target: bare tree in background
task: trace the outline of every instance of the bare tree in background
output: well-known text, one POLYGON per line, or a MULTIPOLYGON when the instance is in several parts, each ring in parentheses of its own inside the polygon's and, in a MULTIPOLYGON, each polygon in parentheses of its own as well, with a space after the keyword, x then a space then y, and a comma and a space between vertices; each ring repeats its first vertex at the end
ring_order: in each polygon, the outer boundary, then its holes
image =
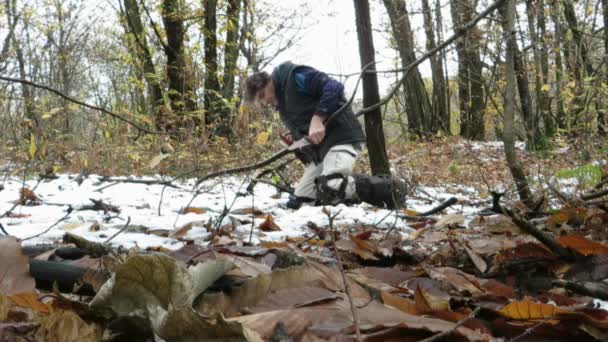
MULTIPOLYGON (((409 131, 420 136, 431 133, 436 129, 436 125, 437 118, 433 116, 427 92, 418 68, 414 68, 410 73, 403 87, 408 121, 408 127, 409 131)), ((397 45, 402 65, 404 67, 416 60, 414 39, 405 2, 404 0, 383 0, 384 4, 390 19, 393 35, 397 45)))
MULTIPOLYGON (((390 168, 386 151, 382 119, 380 108, 375 109, 375 110, 365 113, 365 129, 371 169, 373 175, 390 175, 390 168)), ((362 68, 370 63, 374 63, 375 59, 375 51, 373 43, 369 4, 368 0, 354 0, 357 32, 359 43, 360 60, 362 68)), ((362 79, 363 93, 363 106, 368 107, 378 103, 380 100, 377 77, 376 73, 365 73, 362 79)), ((375 70, 375 66, 372 65, 368 70, 375 70)))
POLYGON ((532 200, 532 197, 524 171, 518 159, 515 148, 514 122, 516 103, 516 85, 515 67, 516 41, 514 25, 515 9, 515 0, 508 0, 501 9, 503 22, 504 34, 507 46, 506 51, 506 66, 505 70, 506 84, 506 88, 504 100, 503 126, 503 138, 505 154, 508 166, 515 182, 520 199, 528 206, 532 200))
MULTIPOLYGON (((484 97, 482 79, 482 73, 483 65, 480 58, 479 47, 479 42, 483 34, 479 29, 474 29, 468 31, 463 37, 457 40, 456 44, 456 48, 458 59, 458 87, 461 128, 461 135, 469 139, 480 140, 484 138, 485 127, 484 122, 484 97)), ((473 18, 475 12, 474 1, 468 0, 450 0, 451 11, 455 30, 460 30, 462 26, 473 18)))

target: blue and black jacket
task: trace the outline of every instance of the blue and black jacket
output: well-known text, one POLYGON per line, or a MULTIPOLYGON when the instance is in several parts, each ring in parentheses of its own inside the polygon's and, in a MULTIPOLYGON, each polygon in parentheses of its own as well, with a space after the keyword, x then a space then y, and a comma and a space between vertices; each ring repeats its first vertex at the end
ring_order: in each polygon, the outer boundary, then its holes
MULTIPOLYGON (((308 66, 294 64, 290 62, 284 62, 274 69, 271 77, 275 85, 276 96, 278 100, 278 110, 282 120, 296 140, 308 135, 312 115, 317 114, 323 117, 328 118, 346 102, 343 85, 326 74, 308 66)), ((314 145, 319 157, 319 161, 323 159, 331 147, 343 144, 352 144, 360 147, 365 141, 364 133, 350 106, 338 114, 327 124, 325 139, 318 145, 314 145)))

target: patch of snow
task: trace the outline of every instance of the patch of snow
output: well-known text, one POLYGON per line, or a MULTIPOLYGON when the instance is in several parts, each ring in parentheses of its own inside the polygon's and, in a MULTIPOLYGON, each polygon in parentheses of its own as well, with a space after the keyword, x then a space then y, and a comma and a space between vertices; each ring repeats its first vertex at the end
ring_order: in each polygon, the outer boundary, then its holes
MULTIPOLYGON (((253 198, 250 194, 242 194, 249 183, 247 179, 235 177, 208 181, 202 184, 210 188, 192 200, 192 188, 195 183, 194 179, 176 183, 181 189, 167 187, 160 202, 163 186, 128 183, 120 183, 107 187, 110 183, 106 182, 100 183, 101 176, 91 175, 79 185, 75 180, 76 174, 61 174, 58 179, 41 182, 34 191, 44 202, 40 206, 18 206, 12 213, 25 217, 5 217, 0 220, 8 233, 22 239, 33 236, 42 232, 66 215, 67 206, 75 208, 93 204, 89 199, 101 200, 105 203, 115 205, 121 209, 120 214, 74 210, 66 220, 60 223, 41 236, 25 241, 24 244, 47 243, 60 240, 67 231, 93 241, 103 242, 120 230, 130 217, 130 227, 143 226, 149 230, 161 230, 170 231, 193 222, 193 228, 184 236, 201 244, 209 235, 203 224, 209 222, 214 223, 223 216, 220 226, 232 223, 230 217, 222 214, 226 208, 233 210, 255 207, 272 216, 281 230, 274 232, 262 232, 257 228, 265 218, 253 218, 253 230, 252 242, 265 241, 283 241, 288 237, 308 235, 312 232, 307 227, 308 221, 320 226, 328 225, 328 217, 322 212, 323 207, 305 206, 295 211, 279 206, 289 198, 285 193, 279 198, 273 198, 277 191, 274 187, 264 184, 256 185, 253 198), (205 209, 205 214, 177 214, 187 205, 205 209), (90 229, 96 222, 102 226, 98 231, 90 229), (113 217, 107 222, 108 216, 113 217)), ((356 206, 340 205, 328 208, 332 214, 341 211, 335 221, 336 226, 357 224, 372 225, 406 234, 412 231, 403 220, 396 217, 394 212, 382 209, 375 209, 364 203, 356 206)), ((111 243, 129 248, 135 246, 142 248, 160 246, 170 249, 178 249, 183 243, 175 239, 139 232, 128 232, 124 231, 114 238, 111 243)), ((5 182, 5 189, 0 192, 0 213, 8 210, 19 196, 22 185, 20 180, 12 179, 5 182)), ((236 227, 235 233, 247 242, 251 229, 251 222, 236 227)), ((420 205, 413 202, 407 204, 411 209, 424 211, 438 204, 420 205)), ((252 221, 252 214, 237 215, 231 212, 230 216, 242 221, 252 221)), ((443 190, 428 188, 437 197, 450 197, 443 190)), ((37 180, 27 180, 24 185, 32 190, 37 180)), ((154 177, 128 178, 146 180, 161 180, 160 176, 154 177)))

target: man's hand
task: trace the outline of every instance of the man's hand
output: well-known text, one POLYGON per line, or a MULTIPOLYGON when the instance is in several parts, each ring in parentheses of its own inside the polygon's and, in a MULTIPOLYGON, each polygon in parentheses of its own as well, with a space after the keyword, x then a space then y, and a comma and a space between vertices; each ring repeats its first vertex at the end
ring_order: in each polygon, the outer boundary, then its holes
POLYGON ((325 126, 323 122, 323 118, 320 116, 315 114, 312 118, 310 125, 309 132, 308 136, 313 144, 318 144, 322 142, 325 136, 326 131, 325 126))

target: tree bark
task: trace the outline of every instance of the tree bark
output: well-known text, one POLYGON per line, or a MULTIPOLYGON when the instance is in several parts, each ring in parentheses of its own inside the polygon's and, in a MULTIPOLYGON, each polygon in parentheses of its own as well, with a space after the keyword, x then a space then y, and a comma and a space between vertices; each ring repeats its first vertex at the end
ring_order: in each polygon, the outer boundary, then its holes
MULTIPOLYGON (((483 140, 485 128, 483 112, 484 108, 482 80, 482 70, 483 66, 480 59, 478 42, 482 33, 478 29, 467 31, 464 37, 460 38, 456 44, 456 49, 458 57, 458 77, 459 101, 461 128, 461 134, 466 138, 476 140, 483 140)), ((473 2, 469 0, 450 0, 450 4, 455 30, 459 29, 473 18, 474 11, 473 2)))
MULTIPOLYGON (((433 117, 437 119, 438 126, 434 128, 440 129, 449 134, 450 132, 450 113, 448 108, 446 82, 444 75, 444 70, 441 58, 441 56, 434 55, 430 57, 430 61, 432 74, 432 84, 433 89, 432 96, 432 103, 433 117)), ((436 47, 436 43, 431 10, 428 0, 422 0, 423 15, 426 38, 426 45, 427 51, 429 51, 436 47)))
POLYGON ((564 37, 560 21, 554 11, 551 11, 551 16, 554 26, 554 40, 553 45, 555 66, 556 106, 556 113, 555 120, 557 128, 563 129, 567 129, 566 116, 562 91, 563 87, 563 72, 564 70, 562 60, 562 46, 561 42, 563 41, 564 37))
MULTIPOLYGON (((179 119, 184 119, 184 115, 196 111, 197 107, 194 90, 194 78, 189 70, 189 65, 184 46, 185 34, 184 22, 180 12, 180 8, 183 3, 179 0, 162 0, 161 14, 165 29, 167 40, 165 51, 167 59, 167 64, 166 68, 168 83, 168 96, 171 102, 171 107, 174 113, 183 116, 179 119)), ((194 119, 195 123, 199 120, 194 119)))
MULTIPOLYGON (((520 100, 523 121, 525 126, 527 147, 530 150, 535 150, 536 146, 536 142, 538 137, 537 116, 533 109, 532 100, 527 73, 526 65, 522 54, 518 46, 515 38, 513 42, 509 41, 507 43, 507 48, 513 52, 513 58, 514 68, 517 84, 517 88, 520 100)), ((537 96, 540 89, 540 82, 538 73, 536 73, 537 96)), ((539 60, 537 56, 536 48, 534 48, 535 60, 539 60)), ((539 65, 539 63, 535 63, 535 67, 539 65)), ((533 30, 532 26, 529 30, 533 30)))
MULTIPOLYGON (((417 67, 411 71, 404 85, 404 91, 409 131, 420 136, 433 132, 435 126, 433 121, 436 120, 433 116, 427 92, 424 83, 417 67)), ((393 35, 397 44, 402 66, 404 68, 411 63, 416 60, 414 43, 406 5, 404 0, 385 0, 383 1, 390 19, 393 35)))
MULTIPOLYGON (((603 81, 603 85, 604 89, 608 87, 608 61, 606 60, 608 55, 608 0, 602 0, 603 10, 603 14, 604 30, 603 28, 604 36, 604 65, 605 69, 603 81)), ((608 134, 608 101, 603 101, 604 105, 603 111, 599 117, 599 130, 600 134, 604 135, 608 134)))
POLYGON ((539 49, 540 55, 541 79, 542 83, 540 97, 538 101, 540 116, 543 121, 545 129, 545 135, 549 137, 555 134, 555 124, 551 110, 551 104, 547 87, 549 83, 549 71, 548 52, 546 36, 546 16, 544 0, 537 0, 537 22, 539 37, 538 39, 540 43, 539 49))
POLYGON ((163 95, 161 86, 157 76, 156 69, 148 43, 141 17, 139 6, 136 0, 123 0, 125 11, 125 17, 129 31, 133 36, 135 43, 135 53, 136 57, 140 62, 142 66, 144 78, 146 82, 148 93, 148 103, 155 118, 157 128, 161 128, 164 119, 162 116, 164 112, 158 108, 163 105, 163 95))
MULTIPOLYGON (((369 154, 371 171, 373 175, 390 175, 390 168, 386 151, 381 112, 379 108, 375 110, 365 113, 365 125, 368 150, 369 154)), ((371 19, 368 0, 354 0, 356 23, 359 45, 361 68, 375 61, 375 51, 373 43, 371 19)), ((363 85, 363 106, 366 107, 372 106, 380 101, 378 86, 378 82, 376 73, 365 73, 362 79, 363 85)), ((375 65, 371 65, 368 70, 376 70, 375 65)))
POLYGON ((227 9, 227 18, 226 45, 224 54, 223 91, 223 95, 225 99, 232 99, 235 94, 235 78, 237 67, 237 61, 239 54, 239 27, 240 11, 242 0, 228 0, 227 9))
POLYGON ((518 159, 515 149, 514 121, 516 85, 515 72, 515 54, 516 42, 514 26, 515 8, 515 0, 508 0, 501 10, 503 14, 503 25, 505 37, 507 42, 506 57, 506 88, 504 102, 503 125, 503 140, 506 160, 516 185, 517 191, 522 202, 529 206, 531 205, 532 198, 524 171, 518 159))
POLYGON ((203 0, 203 5, 205 14, 204 27, 203 33, 205 38, 204 53, 205 76, 204 81, 205 124, 210 130, 210 136, 227 136, 229 133, 229 128, 226 124, 226 116, 223 110, 222 91, 220 87, 218 72, 217 33, 217 0, 203 0))

